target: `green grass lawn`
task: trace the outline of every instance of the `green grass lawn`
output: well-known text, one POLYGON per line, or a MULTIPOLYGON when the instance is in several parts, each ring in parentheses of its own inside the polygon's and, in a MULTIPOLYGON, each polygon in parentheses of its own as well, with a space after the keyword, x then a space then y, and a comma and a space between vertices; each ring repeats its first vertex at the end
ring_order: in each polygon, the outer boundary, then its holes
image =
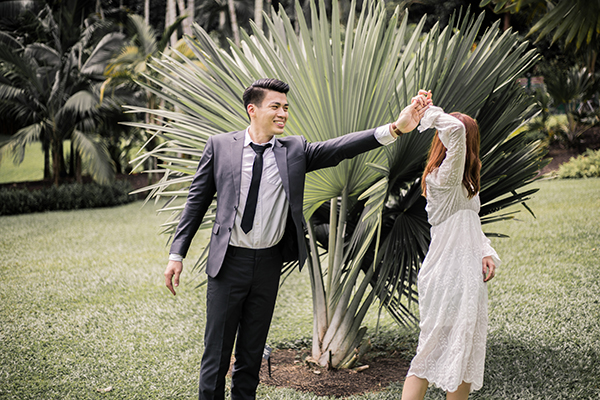
MULTIPOLYGON (((34 142, 28 146, 23 162, 20 164, 14 165, 12 154, 7 154, 3 155, 0 165, 0 184, 5 183, 28 181, 37 181, 43 179, 44 157, 42 150, 42 146, 40 142, 34 142)), ((8 137, 0 135, 0 143, 8 138, 8 137)))
MULTIPOLYGON (((162 275, 167 259, 166 237, 156 235, 164 216, 156 216, 154 208, 135 203, 114 208, 0 217, 0 399, 196 399, 205 313, 205 288, 194 289, 203 277, 194 277, 188 265, 176 298, 169 294, 162 275), (113 389, 105 394, 98 391, 109 387, 113 389)), ((485 231, 507 233, 511 239, 492 239, 504 263, 490 286, 490 321, 485 386, 471 397, 477 399, 599 399, 600 391, 600 179, 539 182, 540 191, 530 203, 538 219, 521 212, 520 220, 485 226, 485 231)), ((312 304, 307 273, 294 273, 281 289, 268 342, 276 347, 306 341, 312 330, 312 304)), ((260 385, 259 399, 324 399, 326 398, 260 385)), ((396 346, 395 337, 417 336, 394 325, 389 317, 383 316, 380 341, 396 346)), ((356 400, 399 398, 402 384, 395 384, 383 392, 351 397, 356 400)), ((189 259, 199 256, 206 237, 202 232, 195 240, 189 259)), ((375 309, 366 320, 372 335, 377 321, 375 309)), ((443 399, 441 391, 430 389, 427 399, 443 399)))
MULTIPOLYGON (((27 147, 24 158, 22 163, 18 164, 14 164, 12 154, 3 155, 0 165, 0 184, 6 183, 43 180, 44 170, 44 154, 42 150, 42 146, 40 142, 33 142, 27 147)), ((65 156, 67 160, 70 153, 70 141, 68 140, 63 143, 65 151, 65 156)), ((83 160, 82 171, 84 175, 89 175, 90 172, 87 160, 83 160)), ((10 137, 0 135, 0 144, 10 137)))

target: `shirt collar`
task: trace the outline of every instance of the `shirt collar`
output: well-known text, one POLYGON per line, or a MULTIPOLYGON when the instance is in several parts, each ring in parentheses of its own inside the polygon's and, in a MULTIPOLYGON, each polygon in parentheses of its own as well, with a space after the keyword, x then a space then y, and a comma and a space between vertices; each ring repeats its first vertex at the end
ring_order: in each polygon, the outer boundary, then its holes
MULTIPOLYGON (((244 143, 244 147, 247 147, 253 142, 249 134, 249 129, 248 127, 245 131, 244 143)), ((275 136, 273 136, 271 140, 268 142, 267 143, 270 143, 272 148, 275 146, 275 136)), ((259 144, 261 145, 265 145, 266 143, 262 143, 264 144, 259 144)))

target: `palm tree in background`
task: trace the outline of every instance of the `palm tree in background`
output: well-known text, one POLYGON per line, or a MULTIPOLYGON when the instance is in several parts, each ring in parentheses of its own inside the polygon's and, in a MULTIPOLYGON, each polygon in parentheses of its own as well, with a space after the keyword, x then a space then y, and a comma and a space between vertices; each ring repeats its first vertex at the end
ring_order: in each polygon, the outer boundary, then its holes
MULTIPOLYGON (((114 95, 116 90, 124 91, 128 90, 138 99, 148 105, 148 109, 158 109, 160 105, 160 98, 152 91, 140 89, 135 83, 139 80, 148 82, 154 79, 150 65, 153 59, 160 59, 164 54, 168 55, 172 53, 187 54, 188 57, 193 57, 193 55, 183 40, 179 40, 173 50, 167 48, 169 44, 171 35, 176 31, 186 17, 185 15, 177 18, 173 24, 167 27, 159 39, 154 29, 145 23, 140 15, 130 14, 127 28, 129 40, 123 42, 120 50, 109 62, 103 74, 109 78, 104 82, 100 91, 101 102, 107 90, 114 95)), ((160 144, 155 136, 145 136, 145 130, 140 130, 136 132, 149 141, 144 146, 146 150, 152 150, 160 144)), ((148 159, 149 180, 153 179, 152 171, 156 169, 156 159, 148 159)), ((146 122, 150 124, 155 122, 156 114, 145 114, 146 122)))
POLYGON ((0 57, 3 73, 0 79, 0 106, 2 111, 13 116, 23 127, 2 146, 2 153, 11 152, 16 163, 23 161, 25 147, 33 141, 40 140, 45 155, 44 166, 44 178, 52 177, 56 186, 66 173, 63 144, 65 140, 71 140, 71 173, 81 182, 81 159, 89 161, 91 174, 98 182, 107 182, 112 179, 113 170, 104 145, 95 131, 103 109, 99 107, 98 96, 99 81, 97 71, 104 68, 110 56, 110 52, 119 48, 122 38, 118 33, 106 34, 107 25, 100 21, 92 22, 75 43, 65 50, 64 43, 70 43, 71 37, 63 40, 62 31, 51 8, 47 5, 38 15, 39 27, 49 39, 48 43, 39 42, 23 45, 15 38, 3 33, 4 43, 0 43, 0 57), (98 37, 102 37, 99 43, 104 50, 99 52, 94 46, 98 37))
POLYGON ((600 0, 557 0, 553 1, 541 0, 482 0, 481 7, 492 5, 495 13, 525 13, 530 21, 535 21, 527 36, 537 35, 536 43, 545 37, 551 36, 551 45, 563 39, 566 48, 573 44, 577 50, 586 53, 588 71, 594 73, 596 60, 598 55, 600 39, 600 0))

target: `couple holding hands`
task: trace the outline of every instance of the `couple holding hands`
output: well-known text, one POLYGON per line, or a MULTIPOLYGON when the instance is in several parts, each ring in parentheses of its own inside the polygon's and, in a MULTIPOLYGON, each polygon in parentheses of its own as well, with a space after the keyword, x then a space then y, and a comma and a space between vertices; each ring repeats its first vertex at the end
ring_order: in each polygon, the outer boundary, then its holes
POLYGON ((400 136, 414 130, 436 129, 422 181, 423 194, 427 199, 427 210, 431 231, 431 244, 418 276, 420 319, 420 332, 418 348, 404 385, 402 399, 422 399, 429 385, 433 384, 445 390, 449 399, 466 399, 470 392, 482 387, 487 325, 487 281, 493 277, 500 260, 482 231, 479 219, 479 130, 476 122, 467 115, 457 113, 447 114, 440 108, 433 105, 430 92, 421 90, 393 123, 369 130, 347 134, 324 142, 310 143, 300 136, 281 137, 288 119, 287 84, 276 79, 260 79, 247 88, 242 96, 250 121, 248 129, 213 136, 207 141, 170 249, 169 262, 165 273, 166 285, 174 295, 183 269, 182 261, 215 195, 217 200, 216 216, 211 235, 206 271, 208 275, 206 323, 199 389, 200 400, 224 399, 225 380, 235 342, 235 360, 232 373, 231 400, 255 399, 262 357, 275 304, 283 262, 298 260, 301 269, 307 257, 305 222, 302 212, 305 176, 307 172, 334 166, 343 160, 393 142, 400 136))

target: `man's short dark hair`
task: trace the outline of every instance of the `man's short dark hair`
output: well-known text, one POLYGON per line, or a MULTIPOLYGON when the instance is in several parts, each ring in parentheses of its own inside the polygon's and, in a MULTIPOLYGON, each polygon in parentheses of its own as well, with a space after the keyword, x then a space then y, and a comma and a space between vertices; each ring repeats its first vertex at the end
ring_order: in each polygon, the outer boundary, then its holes
POLYGON ((280 93, 287 94, 289 90, 289 85, 286 83, 277 79, 267 78, 260 79, 251 84, 244 92, 243 97, 244 107, 247 111, 248 104, 254 104, 260 107, 266 95, 267 91, 275 91, 280 93))

